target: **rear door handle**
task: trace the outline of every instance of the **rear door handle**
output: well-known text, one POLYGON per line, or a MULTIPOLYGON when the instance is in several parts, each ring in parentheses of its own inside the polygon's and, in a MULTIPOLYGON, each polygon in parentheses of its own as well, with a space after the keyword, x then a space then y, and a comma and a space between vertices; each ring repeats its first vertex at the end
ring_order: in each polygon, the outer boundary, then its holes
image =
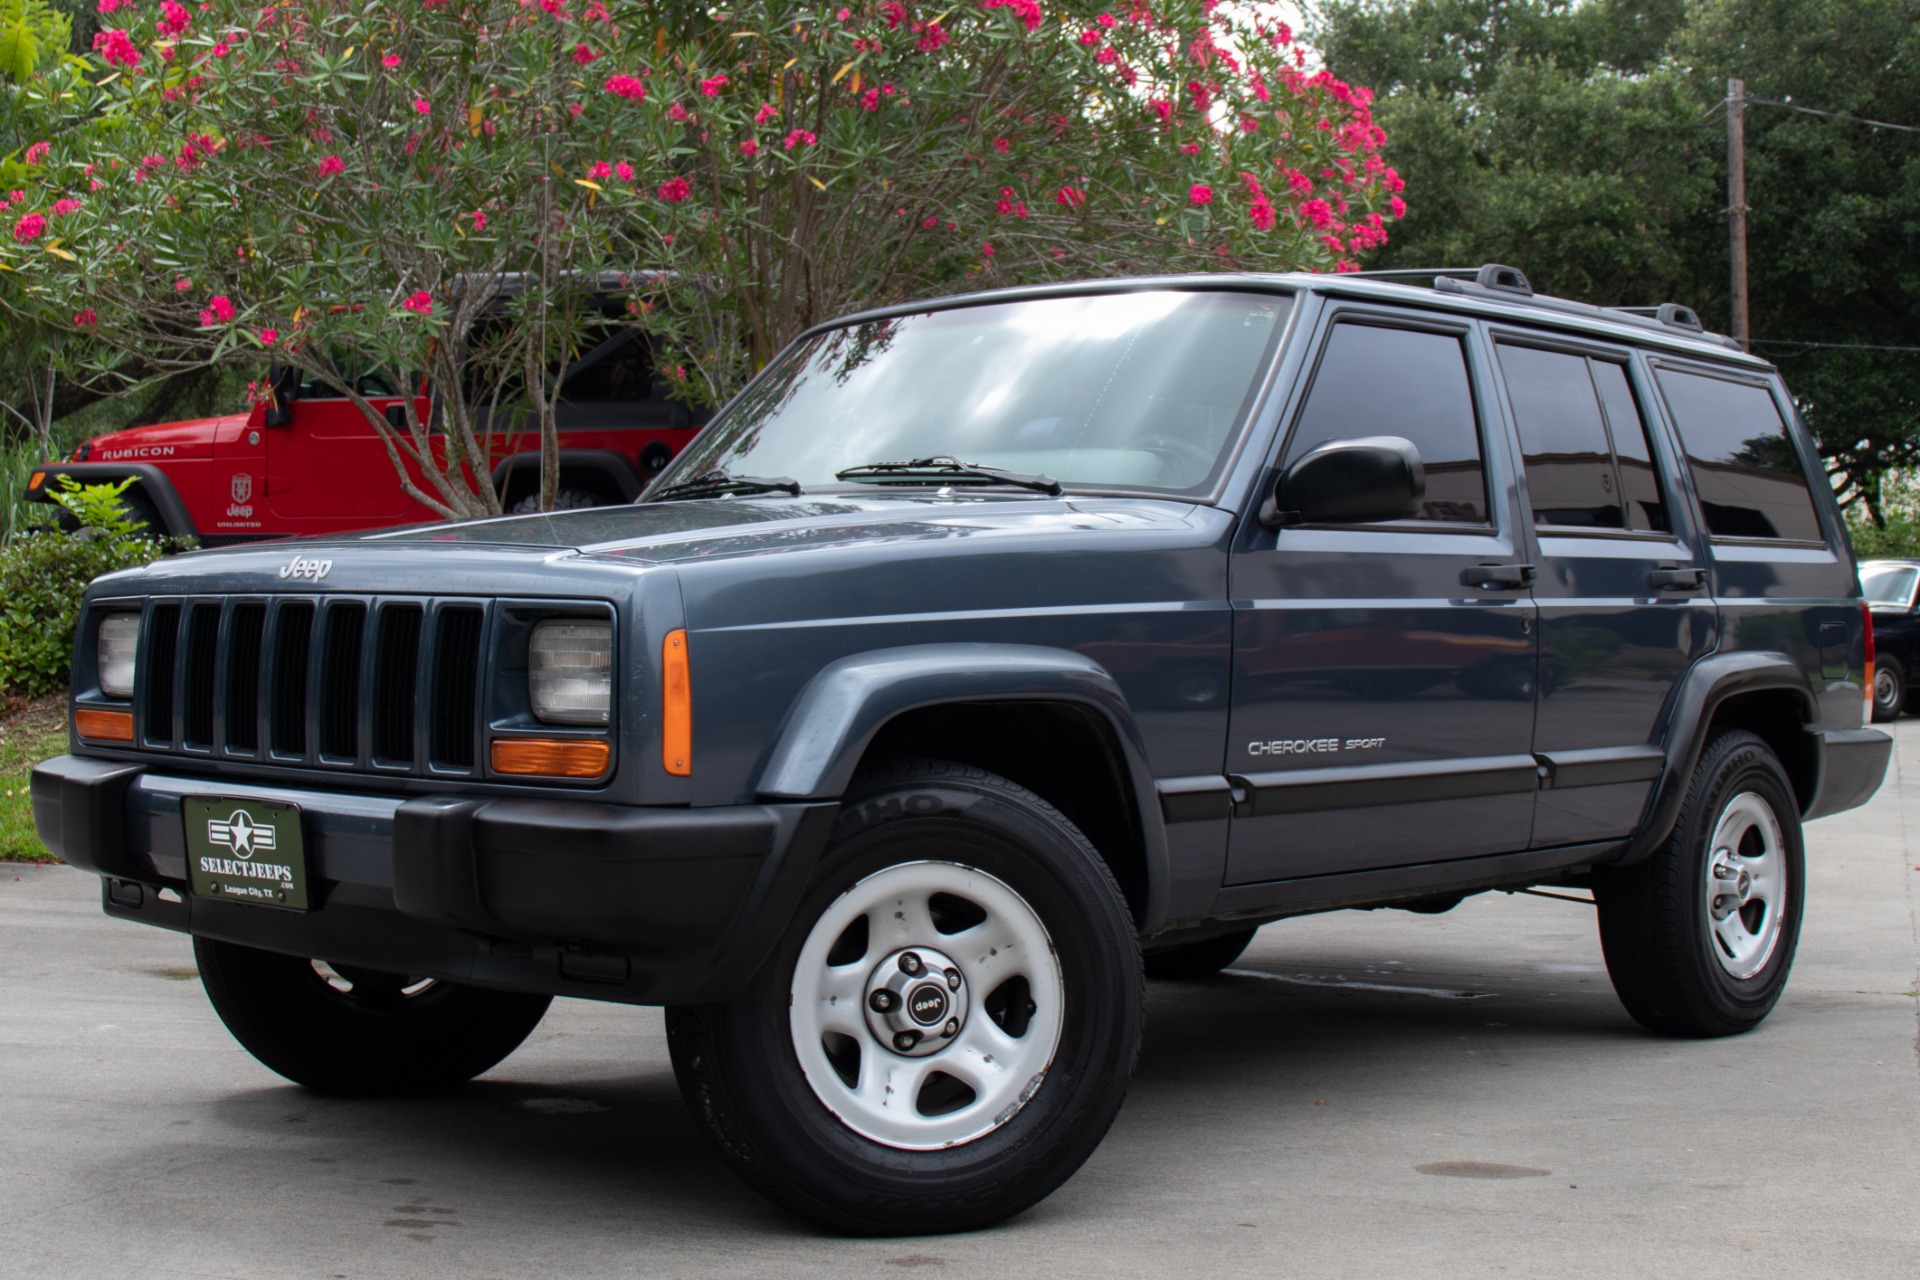
POLYGON ((1651 583, 1654 588, 1661 590, 1691 590, 1700 588, 1704 581, 1704 569, 1697 567, 1690 568, 1660 568, 1651 572, 1651 583))
POLYGON ((1533 582, 1536 575, 1535 567, 1531 564, 1491 565, 1472 566, 1462 571, 1460 578, 1463 585, 1487 589, 1516 589, 1528 586, 1533 582))

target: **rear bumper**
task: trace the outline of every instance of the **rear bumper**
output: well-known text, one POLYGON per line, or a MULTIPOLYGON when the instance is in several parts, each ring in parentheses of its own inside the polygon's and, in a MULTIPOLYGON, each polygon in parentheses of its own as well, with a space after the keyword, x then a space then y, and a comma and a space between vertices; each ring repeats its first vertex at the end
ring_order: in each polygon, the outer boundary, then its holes
POLYGON ((675 809, 453 796, 408 799, 246 785, 159 774, 140 766, 63 756, 36 767, 32 783, 35 820, 43 841, 68 863, 101 876, 106 913, 231 942, 336 962, 495 987, 652 1004, 698 1003, 730 997, 746 982, 792 915, 839 808, 835 803, 807 803, 675 809), (300 806, 315 908, 300 914, 189 895, 181 799, 208 794, 300 806))
POLYGON ((1821 742, 1819 779, 1813 799, 1802 817, 1811 820, 1860 806, 1870 799, 1882 783, 1892 750, 1892 737, 1875 729, 1863 729, 1815 731, 1821 742))

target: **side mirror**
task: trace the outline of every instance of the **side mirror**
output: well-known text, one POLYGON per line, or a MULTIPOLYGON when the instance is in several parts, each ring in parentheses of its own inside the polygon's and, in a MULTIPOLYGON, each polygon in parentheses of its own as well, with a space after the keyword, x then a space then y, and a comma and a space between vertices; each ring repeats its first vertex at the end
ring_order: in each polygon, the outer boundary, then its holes
POLYGON ((298 396, 301 379, 299 367, 275 365, 269 368, 268 379, 273 395, 273 400, 266 410, 263 421, 267 427, 281 427, 291 423, 293 414, 292 403, 298 396))
POLYGON ((1418 515, 1425 496, 1424 468, 1416 447, 1404 437, 1378 436, 1328 442, 1318 445, 1289 465, 1260 511, 1260 522, 1269 528, 1308 523, 1362 523, 1399 519, 1418 515))

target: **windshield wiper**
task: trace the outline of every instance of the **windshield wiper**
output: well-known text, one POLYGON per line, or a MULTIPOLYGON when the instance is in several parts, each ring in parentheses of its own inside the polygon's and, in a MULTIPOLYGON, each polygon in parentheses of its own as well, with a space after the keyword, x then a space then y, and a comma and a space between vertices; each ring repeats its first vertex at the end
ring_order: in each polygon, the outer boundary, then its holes
POLYGON ((877 481, 882 483, 941 482, 949 480, 978 480, 1030 489, 1057 496, 1063 492, 1060 482, 1047 475, 1019 473, 989 466, 962 462, 952 457, 942 455, 897 462, 880 462, 847 468, 836 473, 836 478, 845 481, 877 481))
POLYGON ((797 497, 802 492, 799 484, 791 478, 733 475, 722 469, 714 469, 687 480, 678 482, 648 496, 648 501, 687 499, 733 495, 750 495, 774 492, 784 492, 797 497))

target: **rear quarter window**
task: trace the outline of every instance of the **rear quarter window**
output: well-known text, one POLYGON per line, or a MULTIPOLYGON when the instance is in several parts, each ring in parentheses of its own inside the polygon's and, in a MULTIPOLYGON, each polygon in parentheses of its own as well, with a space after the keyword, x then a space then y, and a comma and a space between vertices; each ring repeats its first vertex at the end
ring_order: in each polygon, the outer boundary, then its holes
POLYGON ((1809 482, 1785 422, 1767 385, 1671 368, 1659 368, 1656 377, 1684 447, 1709 534, 1716 537, 1824 542, 1824 537, 1815 512, 1809 482))

